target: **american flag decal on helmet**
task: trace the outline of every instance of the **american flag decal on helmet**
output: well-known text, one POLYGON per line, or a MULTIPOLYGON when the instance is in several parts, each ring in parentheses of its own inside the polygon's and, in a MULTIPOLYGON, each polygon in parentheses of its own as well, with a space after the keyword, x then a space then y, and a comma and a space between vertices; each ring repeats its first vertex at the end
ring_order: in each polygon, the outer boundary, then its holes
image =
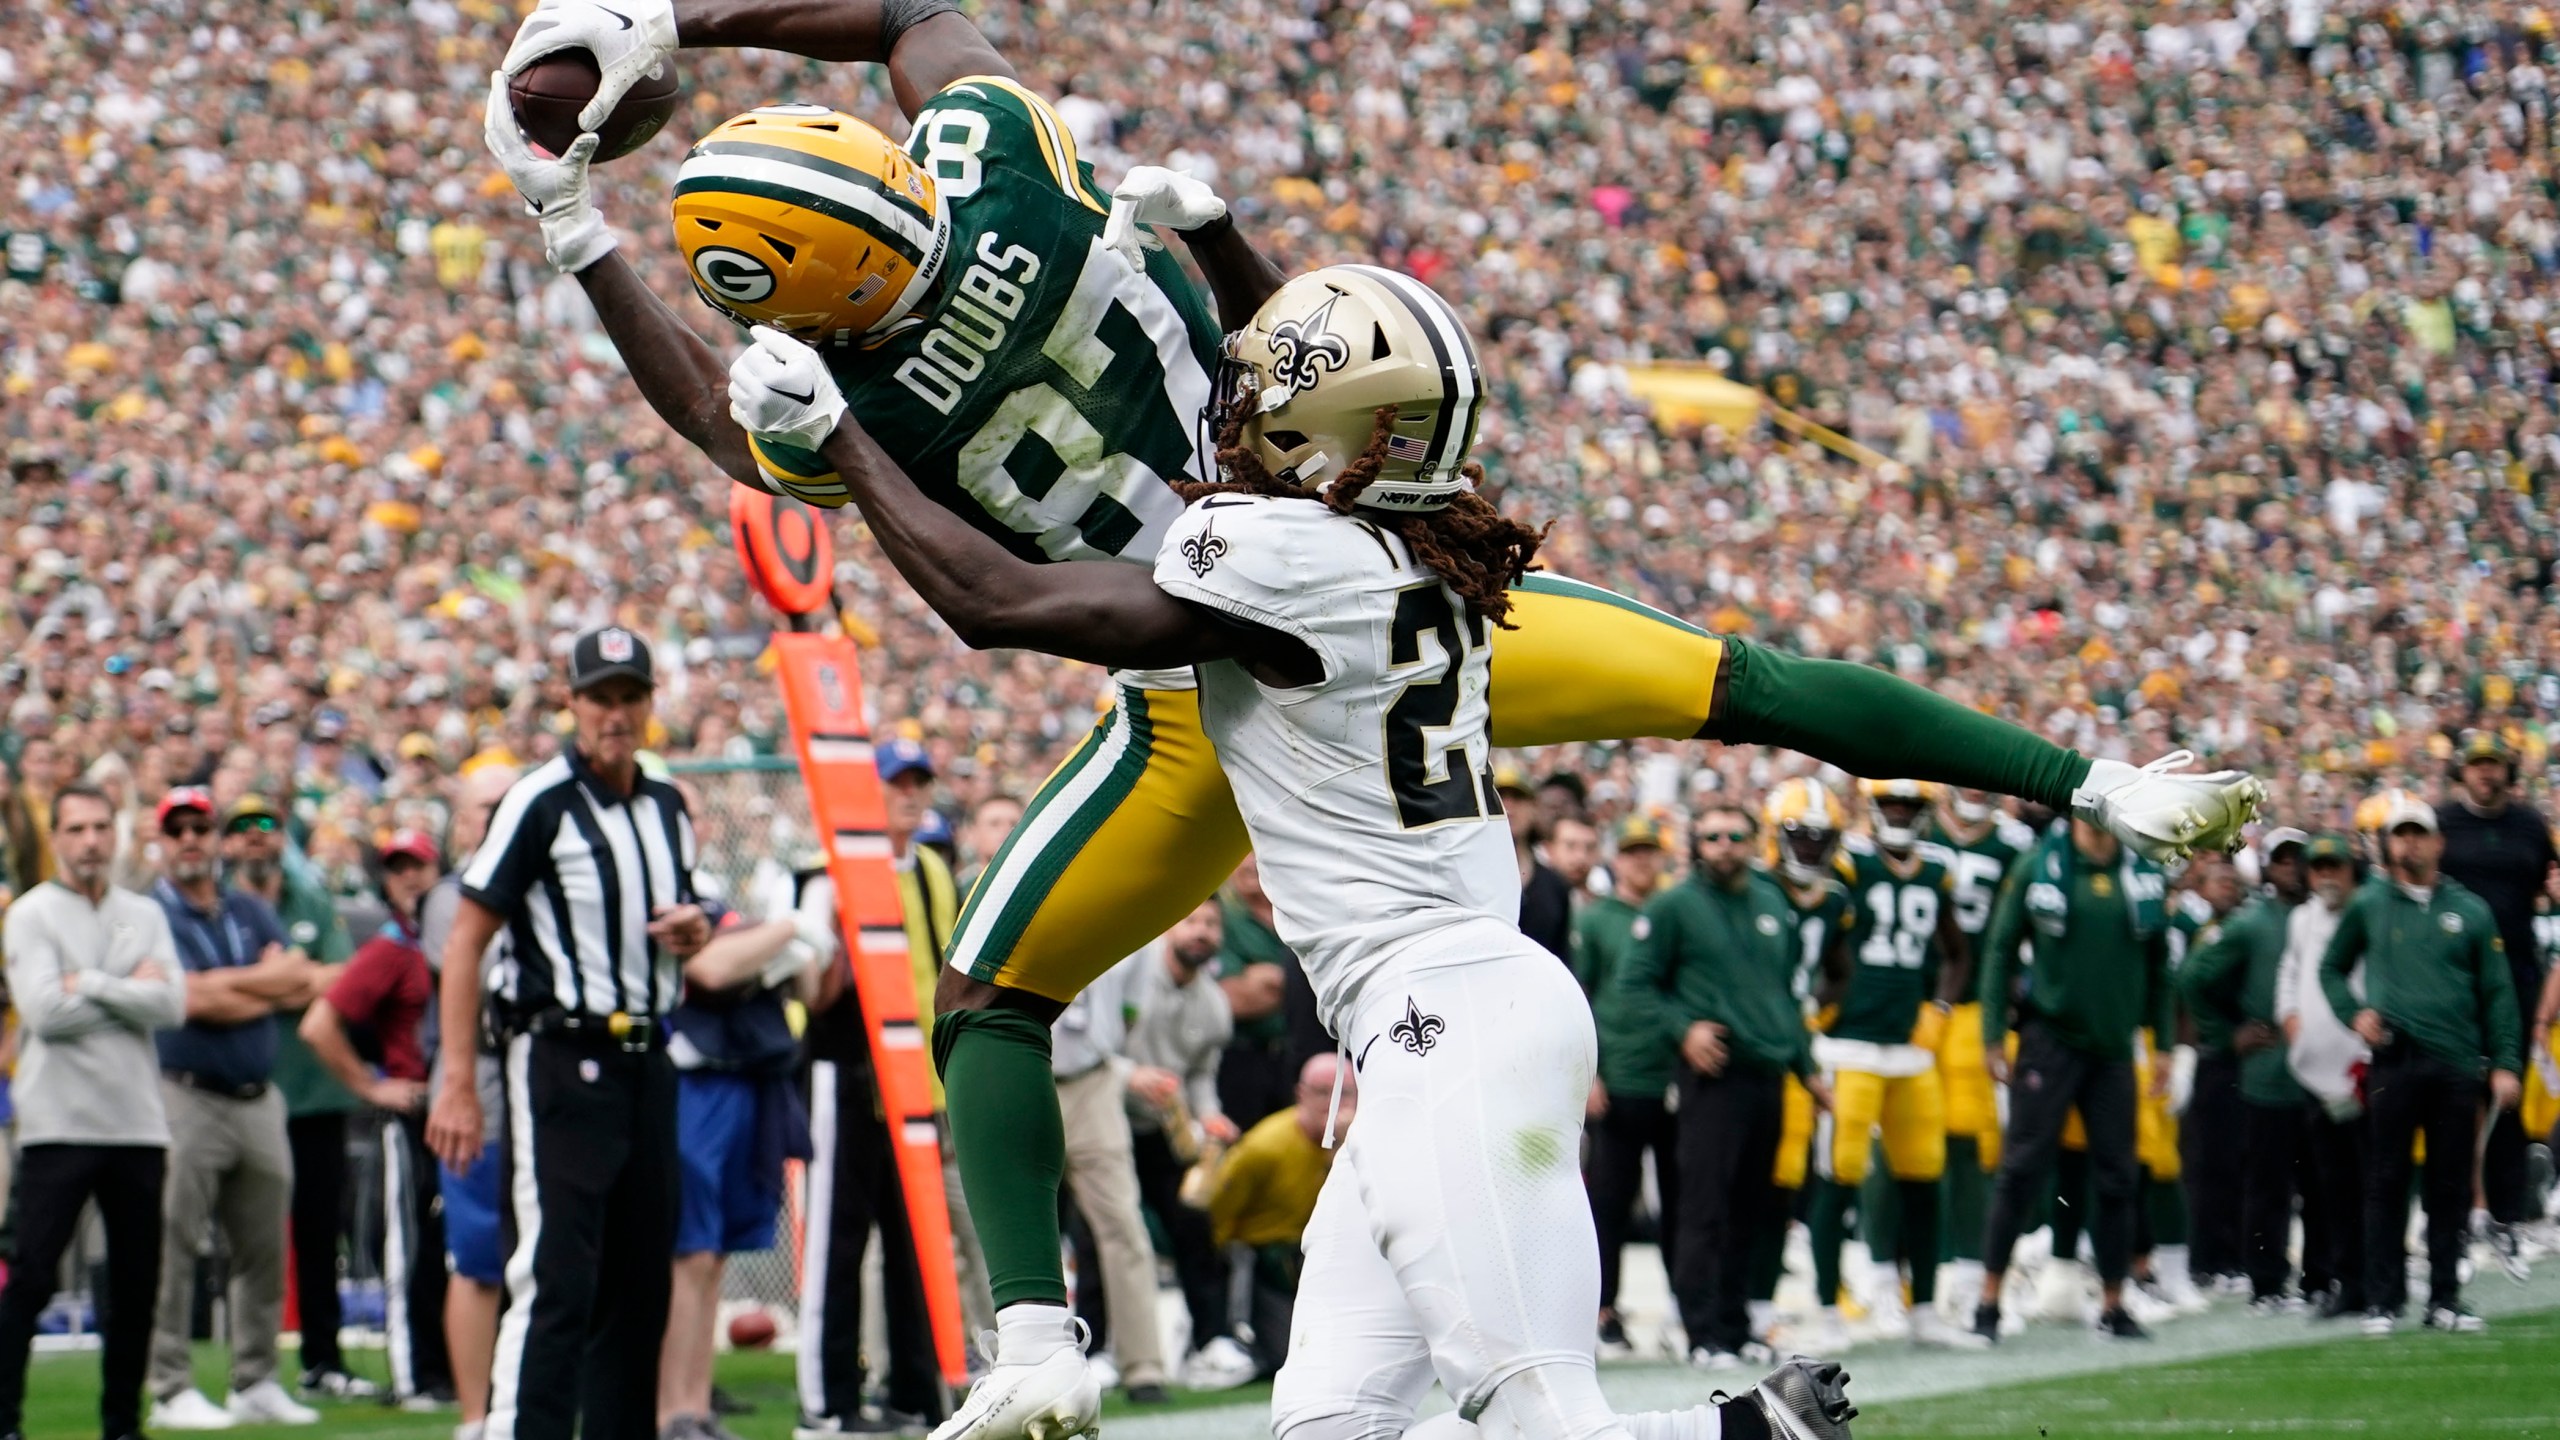
POLYGON ((1390 459, 1419 462, 1426 459, 1430 450, 1430 443, 1427 439, 1411 437, 1399 434, 1390 434, 1386 442, 1386 453, 1390 459))

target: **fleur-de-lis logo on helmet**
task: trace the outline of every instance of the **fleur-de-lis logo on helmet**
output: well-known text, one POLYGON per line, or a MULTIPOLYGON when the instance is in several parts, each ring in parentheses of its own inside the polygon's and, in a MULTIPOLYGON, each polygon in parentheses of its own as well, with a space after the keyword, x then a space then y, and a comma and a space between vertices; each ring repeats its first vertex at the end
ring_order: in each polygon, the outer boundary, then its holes
POLYGON ((1318 309, 1301 320, 1282 321, 1273 327, 1269 342, 1273 355, 1273 379, 1293 392, 1309 390, 1317 383, 1320 371, 1337 371, 1347 364, 1350 357, 1347 341, 1327 329, 1330 314, 1343 293, 1336 289, 1318 309))
POLYGON ((1227 542, 1205 526, 1200 532, 1185 539, 1181 546, 1181 553, 1195 578, 1205 576, 1228 550, 1227 542))
POLYGON ((1446 1028, 1445 1021, 1439 1016, 1421 1013, 1413 1000, 1409 997, 1404 1018, 1389 1027, 1389 1037, 1416 1056, 1426 1055, 1446 1028))

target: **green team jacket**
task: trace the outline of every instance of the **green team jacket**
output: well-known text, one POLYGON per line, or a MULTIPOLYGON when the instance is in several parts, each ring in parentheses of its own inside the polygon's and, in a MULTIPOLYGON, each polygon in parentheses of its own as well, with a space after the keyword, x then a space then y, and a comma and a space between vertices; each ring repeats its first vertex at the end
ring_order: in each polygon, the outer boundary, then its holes
MULTIPOLYGON (((2206 926, 2193 941, 2178 975, 2178 986, 2202 1034, 2210 1026, 2226 1046, 2233 1031, 2249 1021, 2277 1025, 2276 992, 2292 906, 2272 896, 2262 896, 2225 919, 2206 926)), ((2290 1070, 2286 1045, 2279 1043, 2241 1057, 2242 1096, 2251 1103, 2274 1106, 2302 1103, 2306 1094, 2290 1070)))
MULTIPOLYGON (((275 1018, 279 1048, 271 1078, 284 1098, 289 1117, 331 1113, 350 1113, 360 1108, 360 1101, 332 1075, 298 1035, 303 1010, 280 1012, 275 1018)), ((322 965, 342 964, 350 958, 355 948, 345 923, 326 894, 300 883, 287 871, 276 911, 290 943, 322 965)))
POLYGON ((2321 984, 2336 1014, 2351 1018, 2365 1008, 2375 1009, 2390 1028, 2428 1054, 2477 1076, 2494 1068, 2521 1073, 2521 1020, 2510 971, 2493 915, 2477 894, 2441 876, 2428 899, 2420 902, 2388 877, 2376 876, 2359 889, 2345 909, 2322 961, 2321 984), (2361 959, 2366 999, 2360 1005, 2348 988, 2347 977, 2361 959))
POLYGON ((1614 982, 1629 965, 1646 929, 1644 911, 1616 896, 1596 897, 1576 915, 1572 929, 1571 962, 1577 977, 1592 1002, 1598 1040, 1599 1072, 1604 1087, 1610 1094, 1659 1099, 1670 1084, 1678 1066, 1677 1039, 1665 1037, 1659 1018, 1659 995, 1629 991, 1614 982))
POLYGON ((1987 930, 1982 965, 1984 1043, 1995 1052, 2003 1046, 2009 1019, 1997 998, 2006 994, 2024 944, 2035 946, 2020 1014, 2041 1017, 2070 1047, 2104 1059, 2130 1059, 2134 1031, 2148 1026, 2156 1037, 2173 1033, 2174 1004, 2167 968, 2166 880, 2159 868, 2128 853, 2110 868, 2094 865, 2078 855, 2067 827, 2058 827, 2028 854, 2004 887, 1987 930))
POLYGON ((1738 887, 1726 890, 1698 874, 1664 892, 1645 907, 1638 945, 1612 980, 1613 1000, 1629 1015, 1651 1014, 1662 1042, 1674 1052, 1692 1024, 1703 1019, 1724 1025, 1733 1059, 1759 1069, 1807 1074, 1812 1071, 1810 1044, 1791 982, 1799 945, 1792 910, 1782 888, 1765 874, 1746 870, 1738 887))

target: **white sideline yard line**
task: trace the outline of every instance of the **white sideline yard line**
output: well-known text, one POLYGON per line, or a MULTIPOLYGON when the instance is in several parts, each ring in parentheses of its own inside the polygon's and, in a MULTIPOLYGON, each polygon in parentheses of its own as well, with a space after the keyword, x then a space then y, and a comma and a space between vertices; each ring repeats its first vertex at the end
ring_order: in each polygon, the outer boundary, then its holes
MULTIPOLYGON (((2136 1367, 2195 1370, 2192 1362, 2287 1346, 2393 1347, 2430 1345, 2430 1364, 2463 1368, 2462 1337, 2441 1337, 2417 1330, 2414 1303, 2402 1333, 2388 1340, 2366 1341, 2353 1320, 2261 1319, 2248 1314, 2243 1301, 2223 1300, 2209 1313, 2159 1325, 2148 1343, 2105 1342, 2076 1326, 2037 1324, 1990 1352, 1921 1351, 1892 1340, 1861 1345, 1843 1359, 1853 1378, 1851 1398, 1865 1406, 2136 1367)), ((1754 1379, 1748 1371, 1706 1376, 1666 1363, 1602 1367, 1602 1388, 1620 1412, 1683 1408, 1705 1403, 1714 1390, 1754 1379)), ((1104 1426, 1105 1440, 1261 1440, 1269 1435, 1267 1405, 1254 1404, 1116 1419, 1104 1426)), ((2532 1281, 2519 1287, 2499 1275, 2483 1274, 2464 1290, 2465 1299, 2486 1318, 2560 1308, 2560 1264, 2547 1260, 2532 1281)), ((2560 1426, 2560 1415, 2518 1415, 2447 1422, 2449 1432, 2514 1433, 2560 1426)), ((2362 1432, 2364 1424, 2350 1416, 2236 1425, 2233 1433, 2362 1432)), ((2018 1419, 1988 1411, 1956 1432, 2015 1436, 2018 1419)), ((2074 1429, 2137 1436, 2159 1427, 2150 1420, 2097 1420, 2074 1429)), ((2465 1371, 2492 1383, 2522 1380, 2503 1365, 2483 1364, 2465 1371)), ((1426 1416, 1449 1408, 1436 1388, 1423 1408, 1426 1416)), ((2343 1349, 2336 1362, 2344 1369, 2362 1365, 2343 1349)))

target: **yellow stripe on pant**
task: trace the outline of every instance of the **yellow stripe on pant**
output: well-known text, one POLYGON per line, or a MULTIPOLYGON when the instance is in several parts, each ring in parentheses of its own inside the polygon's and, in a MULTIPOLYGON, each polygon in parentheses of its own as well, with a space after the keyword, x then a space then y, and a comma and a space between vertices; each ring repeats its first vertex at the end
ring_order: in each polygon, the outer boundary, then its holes
MULTIPOLYGON (((1247 837, 1213 747, 1201 729, 1196 693, 1120 685, 1096 730, 1033 796, 1022 821, 972 891, 953 938, 949 964, 976 978, 1065 1002, 1112 965, 1155 939, 1222 883, 1247 851, 1247 837)), ((1716 636, 1608 591, 1559 577, 1535 575, 1513 590, 1512 630, 1494 631, 1490 692, 1493 743, 1508 746, 1644 737, 1690 738, 1707 724, 1725 650, 1716 636)))

